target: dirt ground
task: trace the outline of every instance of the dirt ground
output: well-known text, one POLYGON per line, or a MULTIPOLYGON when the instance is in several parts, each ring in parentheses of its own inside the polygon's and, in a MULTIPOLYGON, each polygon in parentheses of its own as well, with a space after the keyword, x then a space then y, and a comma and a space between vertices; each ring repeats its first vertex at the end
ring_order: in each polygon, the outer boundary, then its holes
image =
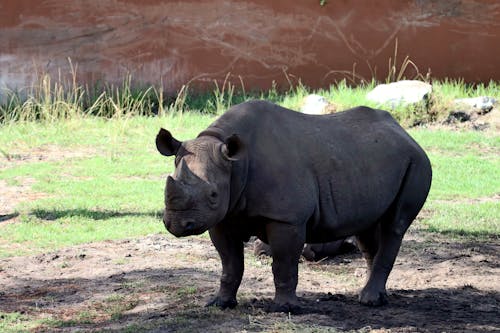
POLYGON ((31 318, 42 319, 52 317, 52 324, 43 324, 37 331, 84 332, 107 330, 111 331, 188 332, 236 332, 325 330, 378 332, 500 332, 500 246, 497 239, 474 241, 411 230, 407 236, 389 281, 390 304, 379 308, 372 308, 360 305, 357 301, 357 290, 362 287, 365 276, 365 265, 359 253, 340 256, 314 263, 301 262, 298 291, 303 309, 303 314, 293 315, 266 312, 274 292, 270 259, 253 257, 250 245, 246 250, 245 274, 238 296, 239 305, 236 309, 223 311, 212 308, 204 308, 204 304, 217 289, 220 270, 219 258, 208 238, 202 237, 176 239, 164 234, 135 239, 88 244, 28 257, 17 257, 0 260, 0 312, 21 312, 31 318))

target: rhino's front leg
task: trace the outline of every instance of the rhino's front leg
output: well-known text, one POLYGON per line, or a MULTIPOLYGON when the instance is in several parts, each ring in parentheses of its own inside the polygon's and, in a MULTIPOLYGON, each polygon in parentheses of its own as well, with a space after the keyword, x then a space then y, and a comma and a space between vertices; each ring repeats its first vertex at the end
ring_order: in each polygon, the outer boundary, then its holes
POLYGON ((280 222, 271 222, 266 225, 266 231, 273 258, 272 269, 274 277, 275 289, 275 293, 274 304, 270 311, 281 312, 290 312, 295 313, 300 311, 296 294, 296 289, 298 281, 298 262, 304 246, 305 238, 305 231, 300 227, 280 222))
POLYGON ((237 233, 233 233, 221 223, 209 230, 210 237, 220 256, 222 264, 222 275, 220 281, 220 287, 216 296, 205 305, 208 306, 217 306, 222 309, 229 308, 233 308, 237 305, 236 294, 242 279, 244 268, 243 241, 236 237, 237 233))

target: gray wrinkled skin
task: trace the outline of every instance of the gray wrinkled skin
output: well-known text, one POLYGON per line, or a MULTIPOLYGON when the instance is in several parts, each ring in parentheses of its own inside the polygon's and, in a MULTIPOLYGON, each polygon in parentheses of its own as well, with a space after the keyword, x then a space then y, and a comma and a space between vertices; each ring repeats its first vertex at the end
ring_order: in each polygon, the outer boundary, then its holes
POLYGON ((270 246, 273 258, 272 268, 275 286, 274 311, 299 312, 296 291, 298 272, 298 262, 305 243, 325 243, 353 236, 367 263, 368 279, 359 296, 360 303, 373 306, 386 304, 386 282, 400 247, 403 236, 425 202, 431 183, 432 173, 430 163, 424 151, 387 112, 361 107, 330 115, 315 116, 298 113, 264 101, 251 101, 234 106, 194 139, 183 142, 177 141, 168 131, 161 129, 156 139, 157 149, 165 156, 175 155, 176 171, 166 179, 164 223, 166 228, 177 237, 199 234, 207 230, 221 258, 223 270, 218 294, 208 304, 224 308, 236 306, 236 294, 243 275, 243 243, 254 235, 270 246))

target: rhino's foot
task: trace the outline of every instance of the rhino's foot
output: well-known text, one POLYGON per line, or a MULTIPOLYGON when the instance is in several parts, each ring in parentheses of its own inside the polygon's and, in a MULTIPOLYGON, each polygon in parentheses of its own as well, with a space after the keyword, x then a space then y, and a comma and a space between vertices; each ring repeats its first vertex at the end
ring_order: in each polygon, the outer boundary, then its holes
POLYGON ((386 292, 384 290, 383 292, 377 291, 371 292, 364 289, 360 292, 359 298, 359 302, 364 305, 371 306, 380 306, 384 305, 388 303, 387 296, 386 292))
POLYGON ((216 296, 208 302, 207 302, 205 306, 207 307, 212 306, 216 306, 223 310, 228 308, 231 309, 235 308, 238 303, 237 302, 235 298, 231 299, 223 299, 218 296, 216 296))
POLYGON ((266 311, 271 312, 279 312, 295 314, 301 314, 302 312, 302 307, 297 303, 286 303, 280 304, 273 302, 266 311))

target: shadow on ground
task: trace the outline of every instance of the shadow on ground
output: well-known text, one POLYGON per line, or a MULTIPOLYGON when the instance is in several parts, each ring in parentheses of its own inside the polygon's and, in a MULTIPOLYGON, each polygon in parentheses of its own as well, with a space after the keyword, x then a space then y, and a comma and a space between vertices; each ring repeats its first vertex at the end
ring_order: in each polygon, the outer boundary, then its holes
MULTIPOLYGON (((456 289, 440 289, 432 288, 420 290, 391 290, 390 304, 376 308, 359 305, 356 294, 332 294, 316 293, 306 294, 301 300, 303 312, 300 317, 314 316, 314 321, 304 320, 320 326, 332 326, 346 330, 356 330, 368 327, 375 329, 395 329, 395 331, 412 328, 419 332, 423 331, 440 332, 444 330, 455 332, 465 331, 478 332, 489 332, 500 328, 500 319, 498 315, 500 308, 500 292, 486 292, 470 287, 465 287, 456 289)), ((254 308, 264 309, 268 307, 271 299, 250 302, 247 306, 254 308)))
POLYGON ((240 303, 236 309, 223 311, 204 307, 205 301, 214 293, 219 275, 213 271, 190 268, 172 269, 155 269, 135 270, 92 279, 79 279, 17 280, 15 285, 0 289, 0 312, 20 312, 26 314, 47 313, 73 319, 45 325, 48 328, 63 331, 87 331, 104 330, 112 332, 120 332, 124 330, 160 332, 260 331, 264 329, 285 327, 294 328, 314 327, 319 329, 334 328, 340 330, 388 329, 395 332, 442 332, 492 332, 500 329, 500 296, 499 292, 485 291, 470 287, 443 289, 431 288, 419 290, 392 290, 390 297, 390 304, 382 307, 373 308, 360 305, 355 294, 307 293, 300 299, 302 314, 289 316, 285 314, 267 313, 272 295, 263 294, 261 298, 239 298, 240 303), (95 318, 80 320, 82 313, 95 313, 95 318))
POLYGON ((19 213, 13 213, 11 214, 6 214, 4 215, 0 214, 0 223, 8 221, 15 218, 19 216, 19 213))
POLYGON ((50 210, 36 209, 30 214, 37 218, 43 220, 51 221, 63 218, 72 217, 78 217, 96 220, 104 220, 112 218, 133 216, 137 217, 148 216, 157 218, 161 218, 163 211, 139 212, 116 211, 106 210, 94 210, 82 209, 60 210, 50 210))

